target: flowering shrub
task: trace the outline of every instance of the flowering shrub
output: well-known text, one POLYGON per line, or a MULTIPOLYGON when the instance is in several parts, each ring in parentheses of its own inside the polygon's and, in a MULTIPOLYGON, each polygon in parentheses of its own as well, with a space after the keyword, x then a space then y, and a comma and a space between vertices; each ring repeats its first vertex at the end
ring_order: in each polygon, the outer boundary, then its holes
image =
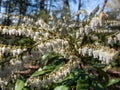
MULTIPOLYGON (((37 20, 34 24, 28 25, 22 25, 17 27, 13 26, 0 26, 0 38, 1 42, 0 47, 0 88, 3 90, 54 90, 66 90, 70 89, 75 90, 73 89, 80 90, 84 89, 97 90, 95 89, 101 90, 105 90, 110 88, 114 89, 114 85, 118 86, 120 78, 115 78, 118 76, 120 75, 120 72, 108 70, 113 66, 117 65, 116 66, 120 64, 119 56, 120 52, 119 50, 120 38, 120 32, 118 27, 120 27, 120 21, 114 20, 108 20, 100 21, 104 19, 100 18, 95 19, 95 17, 92 18, 89 23, 81 22, 78 26, 70 20, 68 25, 66 18, 67 17, 63 17, 63 21, 58 19, 58 25, 51 27, 47 24, 41 19, 37 20), (116 77, 111 77, 112 75, 115 75, 116 77)), ((24 18, 23 18, 24 21, 28 19, 24 18)), ((29 19, 31 22, 34 20, 29 19)))

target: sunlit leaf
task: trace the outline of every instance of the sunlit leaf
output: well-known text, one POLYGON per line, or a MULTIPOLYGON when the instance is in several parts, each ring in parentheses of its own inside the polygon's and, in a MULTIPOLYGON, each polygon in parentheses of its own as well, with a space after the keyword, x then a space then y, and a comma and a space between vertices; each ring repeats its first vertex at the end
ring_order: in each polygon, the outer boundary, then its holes
POLYGON ((74 76, 72 72, 71 75, 70 73, 67 77, 66 76, 64 80, 70 79, 74 78, 74 76))
POLYGON ((17 79, 17 81, 15 85, 15 90, 22 90, 24 87, 24 81, 19 79, 17 79))
POLYGON ((44 75, 46 73, 52 71, 50 70, 40 70, 39 72, 39 70, 35 72, 31 75, 33 76, 37 76, 44 75))
POLYGON ((119 82, 120 82, 120 78, 116 78, 114 79, 110 79, 107 85, 108 87, 113 85, 119 82))
POLYGON ((53 90, 68 90, 68 87, 64 86, 58 86, 53 90))
POLYGON ((49 55, 50 54, 44 54, 42 57, 43 60, 47 59, 49 55))

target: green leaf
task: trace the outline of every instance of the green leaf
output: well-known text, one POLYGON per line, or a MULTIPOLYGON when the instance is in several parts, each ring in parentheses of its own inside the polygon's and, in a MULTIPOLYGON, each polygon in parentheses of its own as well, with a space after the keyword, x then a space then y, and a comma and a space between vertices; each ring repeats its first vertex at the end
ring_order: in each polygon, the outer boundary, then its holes
POLYGON ((98 63, 98 64, 93 65, 93 67, 102 68, 103 68, 107 65, 103 64, 98 63))
POLYGON ((46 55, 45 53, 42 57, 43 60, 47 59, 49 55, 48 52, 46 55))
POLYGON ((53 90, 68 90, 68 87, 64 86, 58 86, 53 90))
POLYGON ((50 70, 40 70, 39 72, 39 70, 35 72, 31 75, 33 76, 37 76, 44 75, 46 73, 52 71, 50 70))
POLYGON ((88 90, 89 86, 89 84, 88 75, 86 74, 81 74, 80 78, 77 80, 77 83, 76 90, 88 90))
POLYGON ((56 66, 55 65, 51 66, 49 65, 50 66, 45 66, 44 65, 43 70, 53 70, 56 66))
POLYGON ((24 87, 24 81, 20 79, 17 79, 17 81, 15 85, 15 90, 22 90, 24 87))
POLYGON ((53 62, 54 62, 54 61, 59 59, 60 55, 56 55, 58 54, 54 55, 50 55, 47 62, 46 63, 47 65, 53 62))
POLYGON ((111 86, 119 82, 120 82, 120 78, 115 78, 117 79, 113 79, 109 80, 108 85, 107 83, 107 87, 111 86))
POLYGON ((75 78, 74 77, 73 73, 70 73, 69 75, 64 78, 64 80, 71 79, 75 78))
POLYGON ((106 82, 105 84, 108 83, 109 79, 108 75, 105 71, 101 69, 96 67, 96 70, 99 74, 100 76, 101 74, 102 78, 103 76, 106 82))
POLYGON ((23 88, 23 90, 30 90, 27 88, 23 88))

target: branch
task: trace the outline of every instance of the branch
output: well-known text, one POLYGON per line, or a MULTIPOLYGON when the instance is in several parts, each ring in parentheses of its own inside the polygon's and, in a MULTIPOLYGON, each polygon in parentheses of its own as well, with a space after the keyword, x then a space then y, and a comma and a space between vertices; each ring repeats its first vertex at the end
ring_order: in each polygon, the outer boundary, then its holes
POLYGON ((103 6, 102 7, 100 11, 100 12, 104 11, 104 9, 106 5, 108 0, 104 0, 103 6))

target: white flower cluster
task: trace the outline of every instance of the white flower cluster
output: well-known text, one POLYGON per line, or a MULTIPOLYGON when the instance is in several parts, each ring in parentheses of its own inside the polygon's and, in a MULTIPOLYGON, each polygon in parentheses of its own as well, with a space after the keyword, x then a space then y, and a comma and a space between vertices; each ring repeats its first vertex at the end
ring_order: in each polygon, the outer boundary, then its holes
POLYGON ((93 32, 98 33, 113 33, 118 31, 120 30, 110 30, 106 29, 102 30, 101 29, 97 29, 93 32))
POLYGON ((45 38, 49 36, 49 33, 47 32, 41 31, 43 30, 37 31, 32 30, 32 28, 27 28, 23 26, 19 27, 21 28, 15 29, 17 28, 13 28, 3 27, 4 28, 0 27, 0 31, 2 34, 6 34, 12 36, 10 35, 20 36, 24 36, 32 38, 34 41, 38 41, 40 36, 40 34, 45 37, 45 38))
POLYGON ((56 83, 63 80, 66 75, 67 77, 68 73, 69 75, 71 71, 72 72, 76 67, 79 67, 79 60, 77 59, 73 59, 75 60, 69 60, 69 62, 58 69, 58 70, 45 75, 45 76, 42 77, 44 78, 35 77, 31 77, 27 80, 26 85, 30 85, 33 89, 35 87, 39 89, 40 90, 41 90, 42 86, 44 89, 45 86, 50 85, 53 83, 56 83))
POLYGON ((45 23, 42 19, 38 19, 35 24, 36 25, 42 27, 44 29, 48 30, 52 30, 49 25, 45 23))
POLYGON ((78 39, 80 37, 85 35, 86 34, 87 35, 91 33, 91 32, 100 33, 113 33, 118 31, 120 30, 114 30, 108 29, 110 30, 106 29, 102 30, 103 29, 99 29, 95 28, 97 29, 93 29, 89 26, 87 25, 83 28, 82 26, 79 30, 79 31, 76 32, 76 39, 78 39))
POLYGON ((13 57, 14 56, 21 54, 24 50, 25 52, 26 48, 23 48, 23 49, 18 46, 19 47, 15 46, 17 47, 14 46, 14 47, 7 45, 9 46, 3 45, 1 45, 0 48, 0 53, 2 54, 6 54, 6 55, 10 53, 13 57))
POLYGON ((76 39, 80 37, 80 36, 84 36, 86 34, 87 35, 92 32, 92 28, 91 30, 90 26, 87 25, 83 28, 82 26, 79 30, 79 31, 76 32, 76 39))
POLYGON ((116 35, 117 38, 120 43, 120 33, 116 35))
POLYGON ((120 33, 119 33, 114 36, 116 37, 110 37, 112 36, 109 37, 107 43, 112 46, 115 44, 117 44, 117 42, 120 42, 120 33))
POLYGON ((67 48, 65 49, 69 48, 69 44, 68 41, 61 39, 54 39, 56 40, 51 40, 51 41, 39 44, 37 47, 41 54, 43 55, 47 52, 49 52, 54 51, 58 53, 59 50, 59 54, 60 52, 63 56, 62 50, 64 50, 61 48, 67 48))
POLYGON ((2 90, 4 90, 4 89, 8 82, 3 80, 0 78, 0 86, 2 90))
POLYGON ((90 48, 86 46, 82 48, 79 48, 78 52, 79 50, 79 54, 81 54, 83 56, 93 56, 93 58, 95 58, 99 59, 102 63, 109 64, 110 64, 112 60, 113 60, 118 56, 119 52, 113 49, 111 49, 107 47, 103 47, 95 49, 94 48, 90 48))
POLYGON ((107 20, 106 23, 110 25, 108 26, 120 26, 120 21, 112 20, 107 20))

